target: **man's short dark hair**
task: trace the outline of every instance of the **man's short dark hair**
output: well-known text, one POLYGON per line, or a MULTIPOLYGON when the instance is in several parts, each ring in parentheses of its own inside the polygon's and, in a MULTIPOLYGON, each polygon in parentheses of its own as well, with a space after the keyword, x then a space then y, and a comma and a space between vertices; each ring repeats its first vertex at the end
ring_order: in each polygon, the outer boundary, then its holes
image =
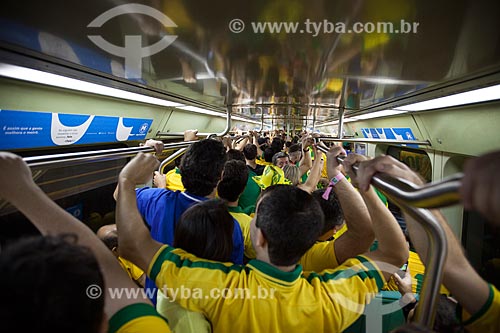
POLYGON ((344 220, 343 212, 338 198, 333 190, 330 192, 328 200, 326 200, 322 197, 326 189, 320 189, 313 192, 312 191, 312 195, 317 201, 320 205, 325 217, 324 223, 324 227, 322 233, 323 234, 331 230, 335 227, 343 224, 344 220))
POLYGON ((324 216, 318 203, 310 194, 294 186, 286 185, 275 185, 269 187, 262 193, 258 203, 256 214, 256 227, 260 228, 268 243, 269 258, 273 265, 287 266, 296 264, 304 254, 315 242, 320 235, 323 228, 324 220, 324 216))
POLYGON ((226 158, 225 150, 222 142, 211 139, 205 139, 192 144, 183 157, 179 168, 182 176, 182 182, 186 190, 193 194, 201 196, 207 196, 213 191, 219 181, 226 158))
POLYGON ((254 160, 257 156, 257 149, 256 145, 252 144, 247 144, 243 149, 243 153, 246 160, 254 160))
POLYGON ((233 238, 234 221, 232 217, 229 213, 223 201, 212 199, 197 204, 191 207, 183 213, 176 227, 173 246, 180 248, 201 258, 218 261, 229 262, 233 248, 233 238))
POLYGON ((0 317, 2 328, 5 332, 24 332, 33 331, 61 333, 72 332, 99 332, 103 320, 104 302, 104 294, 94 299, 89 297, 86 292, 88 287, 94 285, 104 291, 104 280, 97 261, 90 249, 75 244, 76 236, 66 237, 40 236, 23 239, 6 248, 0 255, 0 284, 3 290, 0 305, 0 317))
POLYGON ((269 147, 270 148, 266 148, 263 152, 263 154, 265 161, 271 163, 272 161, 273 156, 275 153, 273 149, 269 147))
POLYGON ((248 170, 245 163, 237 160, 231 160, 226 162, 223 171, 223 176, 217 187, 218 194, 220 198, 232 202, 237 201, 239 196, 244 190, 246 186, 248 179, 248 170))
POLYGON ((227 159, 226 159, 227 161, 232 160, 239 160, 243 162, 244 163, 246 163, 244 155, 242 151, 235 149, 229 149, 226 153, 227 159))
POLYGON ((297 144, 294 144, 290 146, 288 152, 289 154, 294 152, 301 151, 301 145, 297 144))

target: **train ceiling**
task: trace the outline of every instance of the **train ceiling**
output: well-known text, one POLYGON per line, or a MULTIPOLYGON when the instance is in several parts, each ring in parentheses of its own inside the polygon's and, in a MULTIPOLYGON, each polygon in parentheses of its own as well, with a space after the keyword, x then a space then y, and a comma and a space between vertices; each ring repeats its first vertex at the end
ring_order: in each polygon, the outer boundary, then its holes
POLYGON ((496 1, 448 0, 444 1, 340 0, 272 0, 241 1, 159 0, 129 2, 114 0, 62 1, 8 0, 3 2, 0 17, 0 39, 2 48, 20 47, 92 70, 128 80, 141 87, 148 87, 217 108, 232 104, 234 113, 276 124, 306 125, 337 119, 340 105, 345 106, 347 114, 354 113, 449 82, 457 82, 473 74, 498 71, 500 63, 500 3, 496 1))

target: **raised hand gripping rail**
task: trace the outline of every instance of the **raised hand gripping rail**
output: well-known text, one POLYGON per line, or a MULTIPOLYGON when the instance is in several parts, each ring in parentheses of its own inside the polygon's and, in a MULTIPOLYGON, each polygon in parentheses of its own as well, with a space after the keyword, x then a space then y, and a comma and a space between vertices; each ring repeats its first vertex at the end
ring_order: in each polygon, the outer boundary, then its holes
MULTIPOLYGON (((396 204, 405 212, 414 218, 426 231, 429 241, 429 255, 425 264, 426 272, 414 321, 432 329, 437 305, 437 298, 442 279, 443 269, 447 254, 447 241, 445 233, 439 222, 431 212, 424 208, 436 208, 458 203, 459 199, 458 190, 462 173, 454 176, 437 183, 433 183, 420 187, 392 177, 384 174, 376 174, 372 179, 372 184, 380 190, 392 201, 396 204)), ((337 159, 341 164, 346 156, 338 156, 337 159)), ((353 165, 354 172, 358 172, 358 165, 353 165)))

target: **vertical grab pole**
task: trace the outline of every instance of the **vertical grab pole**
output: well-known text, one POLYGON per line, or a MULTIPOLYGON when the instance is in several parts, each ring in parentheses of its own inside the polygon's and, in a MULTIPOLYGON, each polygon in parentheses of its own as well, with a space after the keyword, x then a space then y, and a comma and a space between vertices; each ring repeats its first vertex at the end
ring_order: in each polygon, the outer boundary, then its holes
POLYGON ((421 258, 425 261, 426 272, 425 272, 423 284, 420 295, 420 299, 417 305, 415 316, 413 321, 432 329, 434 322, 437 306, 438 297, 443 276, 444 266, 447 256, 447 241, 445 232, 437 219, 429 210, 410 206, 389 195, 389 199, 393 200, 401 209, 417 221, 424 229, 429 240, 428 258, 421 258))

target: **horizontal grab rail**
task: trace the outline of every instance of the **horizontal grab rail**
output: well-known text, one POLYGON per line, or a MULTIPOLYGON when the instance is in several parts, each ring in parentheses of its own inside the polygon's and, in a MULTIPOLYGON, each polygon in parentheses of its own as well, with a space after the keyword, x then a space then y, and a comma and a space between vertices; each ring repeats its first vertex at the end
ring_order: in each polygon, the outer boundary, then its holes
MULTIPOLYGON (((184 133, 182 132, 159 132, 155 135, 158 137, 184 137, 184 133)), ((197 133, 196 135, 202 137, 204 137, 219 136, 215 133, 197 133)))
POLYGON ((373 143, 396 144, 414 144, 418 145, 431 146, 431 142, 427 140, 421 141, 423 140, 405 140, 383 139, 361 138, 342 138, 322 137, 318 137, 321 141, 330 142, 342 142, 365 143, 373 143))
MULTIPOLYGON (((139 147, 117 148, 113 149, 90 151, 69 153, 55 154, 39 156, 25 157, 24 160, 31 168, 51 168, 68 166, 94 162, 106 161, 120 159, 135 156, 138 152, 150 153, 155 152, 153 148, 145 146, 141 146, 139 147)), ((164 147, 164 151, 168 151, 173 149, 177 149, 187 147, 197 141, 181 141, 183 142, 166 143, 164 147)))

